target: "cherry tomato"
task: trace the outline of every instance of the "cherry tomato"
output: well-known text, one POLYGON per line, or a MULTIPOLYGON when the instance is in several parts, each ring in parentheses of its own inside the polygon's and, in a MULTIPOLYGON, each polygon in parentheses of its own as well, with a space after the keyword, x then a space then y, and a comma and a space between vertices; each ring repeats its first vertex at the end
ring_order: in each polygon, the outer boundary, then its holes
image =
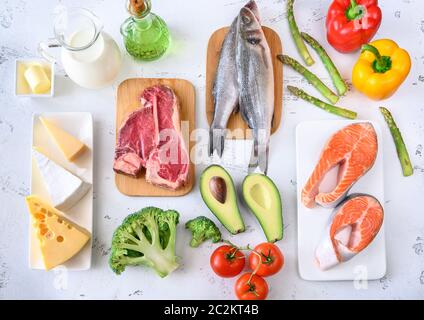
POLYGON ((261 277, 257 275, 252 275, 252 273, 245 273, 238 279, 235 285, 235 294, 239 300, 265 300, 268 294, 269 289, 266 281, 261 277))
POLYGON ((245 256, 239 249, 229 245, 224 245, 219 247, 215 250, 211 256, 210 260, 210 264, 212 268, 217 275, 225 278, 229 278, 234 277, 241 273, 245 265, 245 256))
POLYGON ((275 274, 279 272, 282 268, 284 264, 284 257, 282 253, 279 248, 275 245, 271 243, 262 243, 255 247, 253 252, 250 253, 249 260, 249 265, 251 270, 254 271, 256 270, 260 262, 259 254, 262 260, 262 264, 257 271, 256 274, 263 277, 267 277, 275 274))

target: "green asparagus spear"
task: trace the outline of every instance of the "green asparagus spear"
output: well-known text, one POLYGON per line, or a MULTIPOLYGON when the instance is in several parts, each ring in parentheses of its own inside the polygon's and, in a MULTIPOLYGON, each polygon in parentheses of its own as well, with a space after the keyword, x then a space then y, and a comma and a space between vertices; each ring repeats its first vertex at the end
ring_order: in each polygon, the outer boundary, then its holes
POLYGON ((380 110, 384 117, 386 122, 388 125, 392 135, 396 148, 403 172, 403 174, 405 177, 413 175, 414 170, 412 166, 408 152, 400 131, 395 122, 389 110, 383 107, 380 107, 380 110))
POLYGON ((293 39, 300 54, 304 60, 307 65, 310 66, 314 64, 315 63, 308 50, 301 36, 294 16, 294 12, 293 8, 294 4, 294 0, 288 0, 287 5, 287 14, 288 18, 289 26, 293 39))
POLYGON ((278 55, 278 59, 284 64, 292 67, 296 71, 306 78, 310 84, 311 84, 325 97, 333 104, 337 104, 339 97, 329 88, 315 75, 307 69, 294 59, 286 55, 278 55))
POLYGON ((308 102, 313 104, 318 107, 328 112, 339 116, 342 117, 350 119, 356 119, 357 115, 357 113, 353 111, 334 106, 324 102, 312 96, 311 96, 302 90, 296 87, 291 86, 287 86, 288 90, 293 94, 298 97, 308 102))
POLYGON ((304 40, 316 51, 330 75, 337 90, 340 96, 344 95, 348 89, 346 84, 344 80, 341 76, 338 70, 331 59, 328 55, 324 48, 320 45, 318 41, 311 36, 304 32, 302 32, 301 35, 304 40))

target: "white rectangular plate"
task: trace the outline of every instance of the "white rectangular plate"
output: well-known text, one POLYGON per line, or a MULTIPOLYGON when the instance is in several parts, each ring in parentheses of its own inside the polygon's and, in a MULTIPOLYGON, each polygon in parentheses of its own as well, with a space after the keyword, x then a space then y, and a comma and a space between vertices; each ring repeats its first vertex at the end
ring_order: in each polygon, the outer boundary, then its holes
MULTIPOLYGON (((386 272, 386 256, 384 232, 384 224, 374 241, 364 250, 349 261, 338 265, 328 271, 321 271, 315 263, 315 250, 322 237, 325 228, 334 209, 319 207, 308 209, 301 202, 301 191, 318 161, 323 147, 332 134, 352 123, 365 121, 345 121, 325 121, 303 122, 298 125, 296 134, 297 156, 298 241, 298 259, 300 276, 306 280, 315 281, 348 280, 373 280, 382 278, 386 272)), ((382 149, 383 145, 381 129, 378 124, 370 121, 373 125, 378 135, 379 148, 375 164, 368 173, 359 180, 352 188, 349 193, 365 193, 376 197, 384 207, 383 156, 382 149)), ((322 184, 320 189, 329 188, 336 183, 336 170, 332 170, 322 184)))
MULTIPOLYGON (((73 113, 52 113, 34 114, 33 119, 33 136, 32 147, 41 147, 47 154, 47 156, 65 168, 85 181, 93 184, 93 120, 90 113, 80 112, 73 113), (69 163, 52 140, 43 126, 39 119, 40 116, 47 118, 83 142, 88 148, 75 163, 69 163)), ((67 218, 89 231, 92 235, 93 227, 93 186, 88 193, 72 208, 65 213, 67 218)), ((89 270, 91 266, 91 257, 92 245, 91 241, 74 257, 63 265, 68 269, 66 270, 75 271, 89 270)), ((29 263, 31 269, 44 269, 43 261, 34 229, 31 222, 30 225, 29 263)), ((43 179, 35 162, 32 158, 31 183, 31 193, 39 196, 47 200, 51 199, 44 185, 43 179)))

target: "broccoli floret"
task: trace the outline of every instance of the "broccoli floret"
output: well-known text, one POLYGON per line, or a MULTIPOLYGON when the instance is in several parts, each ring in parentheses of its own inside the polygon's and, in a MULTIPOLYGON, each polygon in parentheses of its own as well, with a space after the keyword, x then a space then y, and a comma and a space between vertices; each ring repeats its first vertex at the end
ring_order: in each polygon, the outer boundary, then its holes
POLYGON ((220 230, 216 227, 215 223, 208 218, 203 216, 201 216, 187 222, 185 226, 187 230, 188 228, 192 233, 192 239, 189 245, 194 248, 198 247, 202 243, 210 238, 215 244, 221 240, 221 234, 220 230))
POLYGON ((128 216, 123 222, 115 231, 112 240, 112 245, 109 263, 110 267, 118 275, 125 271, 126 266, 134 266, 143 265, 153 268, 161 277, 165 277, 179 267, 175 253, 176 227, 179 221, 179 213, 172 210, 164 211, 158 208, 149 207, 128 216))

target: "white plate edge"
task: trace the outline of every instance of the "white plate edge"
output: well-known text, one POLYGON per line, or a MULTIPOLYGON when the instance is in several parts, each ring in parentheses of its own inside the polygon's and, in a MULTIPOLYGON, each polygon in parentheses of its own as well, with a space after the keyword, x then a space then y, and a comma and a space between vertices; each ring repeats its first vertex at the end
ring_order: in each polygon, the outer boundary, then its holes
MULTIPOLYGON (((381 125, 377 122, 373 120, 344 120, 315 120, 303 121, 297 124, 295 129, 296 163, 296 181, 299 176, 299 168, 298 133, 302 126, 309 124, 314 124, 326 122, 345 122, 347 126, 352 123, 358 123, 369 122, 374 126, 377 132, 377 135, 380 139, 378 149, 378 154, 380 155, 383 174, 380 182, 382 190, 382 195, 380 200, 386 216, 385 204, 384 163, 384 137, 381 125)), ((297 208, 296 212, 297 216, 296 218, 297 222, 297 252, 298 256, 297 263, 297 268, 296 268, 300 278, 306 281, 321 282, 351 281, 354 279, 312 279, 304 276, 301 272, 299 258, 300 254, 299 239, 299 230, 300 226, 299 221, 299 208, 302 204, 300 200, 301 192, 302 187, 298 184, 296 192, 297 197, 296 202, 297 208)), ((387 273, 387 244, 385 236, 385 220, 384 218, 380 231, 383 243, 384 253, 384 270, 383 274, 376 277, 372 277, 365 279, 368 281, 378 280, 384 277, 387 273)))

